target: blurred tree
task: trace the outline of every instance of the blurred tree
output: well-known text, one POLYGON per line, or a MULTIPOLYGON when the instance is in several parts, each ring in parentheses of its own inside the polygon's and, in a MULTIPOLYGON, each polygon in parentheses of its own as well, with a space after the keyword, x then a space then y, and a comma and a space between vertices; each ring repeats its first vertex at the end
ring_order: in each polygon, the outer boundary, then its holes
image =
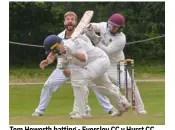
MULTIPOLYGON (((29 44, 42 45, 43 40, 47 35, 52 34, 57 34, 64 29, 63 20, 64 22, 64 14, 68 11, 74 11, 78 16, 79 21, 83 14, 86 10, 94 10, 94 15, 92 19, 93 22, 98 22, 107 21, 110 16, 114 13, 120 13, 124 15, 126 19, 126 26, 124 32, 127 37, 127 42, 141 40, 165 34, 165 2, 9 2, 9 40, 12 41, 28 43, 29 44)), ((165 58, 165 38, 155 40, 131 45, 126 45, 124 51, 127 57, 131 57, 135 59, 140 61, 151 60, 159 60, 164 62, 165 58)), ((10 44, 10 65, 19 64, 39 63, 45 57, 43 48, 36 48, 32 47, 20 46, 10 44)))

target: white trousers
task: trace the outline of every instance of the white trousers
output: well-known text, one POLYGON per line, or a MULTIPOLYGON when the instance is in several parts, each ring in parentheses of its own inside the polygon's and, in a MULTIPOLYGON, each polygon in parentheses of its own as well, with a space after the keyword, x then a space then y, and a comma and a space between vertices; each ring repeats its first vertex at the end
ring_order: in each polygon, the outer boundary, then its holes
MULTIPOLYGON (((38 112, 42 114, 44 113, 51 99, 52 95, 52 93, 56 91, 59 87, 68 80, 68 78, 64 76, 63 71, 59 69, 55 69, 44 84, 44 85, 41 92, 39 104, 37 108, 36 107, 35 112, 38 112)), ((108 99, 97 91, 96 89, 93 89, 94 92, 98 100, 98 101, 102 107, 105 112, 109 112, 113 107, 110 103, 108 99)), ((76 110, 76 107, 75 108, 76 110)))
POLYGON ((90 63, 83 69, 82 70, 82 74, 84 75, 85 85, 89 86, 87 85, 95 84, 94 88, 95 87, 100 93, 102 93, 113 101, 113 102, 118 110, 120 111, 124 111, 125 110, 125 106, 128 105, 128 102, 124 96, 122 96, 120 92, 117 88, 117 86, 113 85, 108 76, 106 72, 107 72, 110 66, 109 58, 106 56, 103 57, 99 58, 90 63))

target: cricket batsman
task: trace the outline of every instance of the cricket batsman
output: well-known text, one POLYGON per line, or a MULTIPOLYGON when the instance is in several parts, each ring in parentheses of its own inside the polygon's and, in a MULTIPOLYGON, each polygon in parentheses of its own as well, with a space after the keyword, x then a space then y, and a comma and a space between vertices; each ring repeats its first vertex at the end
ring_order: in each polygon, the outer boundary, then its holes
MULTIPOLYGON (((109 18, 107 22, 94 23, 90 23, 86 29, 85 30, 86 35, 88 36, 96 47, 98 47, 104 51, 108 56, 110 60, 111 64, 109 69, 107 72, 108 75, 110 79, 113 83, 117 85, 117 62, 118 62, 125 59, 125 56, 123 50, 125 46, 126 42, 126 37, 124 33, 121 31, 124 29, 125 25, 125 19, 123 15, 115 13, 117 14, 114 14, 109 18), (95 33, 100 33, 100 36, 99 36, 95 33)), ((145 111, 143 102, 138 89, 135 82, 135 93, 136 107, 135 112, 138 114, 146 114, 146 111, 145 111)), ((124 67, 123 65, 119 68, 121 68, 120 72, 121 76, 121 87, 124 88, 124 67)), ((131 100, 131 79, 128 73, 128 79, 129 97, 128 95, 130 102, 131 100)))
MULTIPOLYGON (((110 62, 108 57, 105 52, 98 48, 87 43, 81 39, 77 38, 73 41, 72 39, 66 40, 63 41, 61 38, 56 35, 49 35, 49 36, 45 38, 43 46, 47 52, 51 52, 53 54, 63 55, 66 57, 70 57, 72 58, 71 63, 71 65, 79 66, 79 68, 76 68, 77 72, 79 72, 78 76, 70 74, 72 86, 74 90, 74 96, 77 103, 78 109, 79 107, 79 112, 74 115, 71 116, 71 118, 87 118, 86 113, 86 107, 88 103, 88 94, 84 91, 84 87, 87 87, 86 88, 90 85, 94 83, 96 88, 102 93, 106 96, 111 97, 114 102, 115 100, 115 105, 119 111, 121 116, 122 115, 124 111, 130 107, 129 103, 125 97, 121 95, 120 91, 118 90, 116 86, 114 88, 112 83, 105 72, 107 71, 110 66, 110 62)), ((66 70, 71 72, 72 73, 73 72, 69 69, 75 69, 70 67, 66 70)))
MULTIPOLYGON (((46 60, 41 61, 40 66, 40 68, 44 69, 47 66, 52 63, 53 63, 54 60, 57 59, 57 66, 56 68, 49 77, 45 83, 43 88, 42 89, 40 97, 40 101, 38 106, 35 110, 35 112, 31 115, 34 116, 42 116, 44 113, 51 99, 52 95, 52 93, 56 91, 60 86, 68 80, 70 75, 70 71, 66 71, 68 70, 62 66, 67 66, 69 60, 63 56, 62 55, 60 56, 56 55, 56 56, 51 53, 49 53, 46 60)), ((72 34, 77 23, 77 15, 73 12, 67 12, 64 17, 64 25, 66 29, 58 35, 60 37, 65 40, 70 38, 71 34, 72 34)), ((100 104, 106 113, 107 112, 111 114, 111 116, 115 116, 119 115, 119 114, 110 103, 108 98, 99 93, 97 89, 93 88, 93 90, 100 104)), ((73 85, 76 86, 76 83, 75 77, 80 77, 79 81, 81 78, 82 77, 77 75, 79 75, 78 71, 75 70, 77 69, 72 69, 71 75, 74 75, 73 78, 73 85)), ((76 114, 79 110, 78 106, 76 105, 76 101, 75 99, 74 104, 73 110, 70 114, 70 116, 72 116, 76 114)), ((91 44, 91 42, 88 37, 87 38, 84 34, 81 38, 82 39, 88 43, 91 44)), ((86 109, 86 114, 90 116, 91 109, 87 104, 86 109)), ((88 91, 86 87, 80 88, 85 91, 88 96, 88 91)), ((78 67, 76 66, 71 66, 76 68, 78 67)), ((74 93, 74 88, 73 91, 74 93)))

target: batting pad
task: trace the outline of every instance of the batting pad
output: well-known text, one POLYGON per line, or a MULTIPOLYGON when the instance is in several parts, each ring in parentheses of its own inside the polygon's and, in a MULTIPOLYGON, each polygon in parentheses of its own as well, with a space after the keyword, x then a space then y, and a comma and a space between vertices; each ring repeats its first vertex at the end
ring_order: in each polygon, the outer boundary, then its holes
POLYGON ((80 109, 78 109, 81 116, 86 116, 86 107, 88 103, 88 99, 89 91, 86 84, 83 80, 79 80, 75 81, 76 80, 72 81, 72 83, 74 94, 75 102, 76 106, 80 109))
POLYGON ((122 96, 120 92, 119 90, 118 92, 118 90, 111 87, 112 88, 108 87, 100 86, 96 86, 98 90, 110 99, 112 100, 112 103, 114 103, 116 107, 119 111, 124 111, 125 110, 125 106, 124 108, 122 101, 124 100, 122 100, 122 96))

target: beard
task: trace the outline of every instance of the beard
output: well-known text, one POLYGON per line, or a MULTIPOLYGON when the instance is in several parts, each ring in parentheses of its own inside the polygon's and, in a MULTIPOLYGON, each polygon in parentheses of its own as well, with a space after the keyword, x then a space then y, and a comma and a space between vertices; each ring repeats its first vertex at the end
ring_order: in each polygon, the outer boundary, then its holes
POLYGON ((75 27, 76 26, 71 23, 67 23, 69 24, 65 25, 67 30, 69 31, 73 31, 75 27))

